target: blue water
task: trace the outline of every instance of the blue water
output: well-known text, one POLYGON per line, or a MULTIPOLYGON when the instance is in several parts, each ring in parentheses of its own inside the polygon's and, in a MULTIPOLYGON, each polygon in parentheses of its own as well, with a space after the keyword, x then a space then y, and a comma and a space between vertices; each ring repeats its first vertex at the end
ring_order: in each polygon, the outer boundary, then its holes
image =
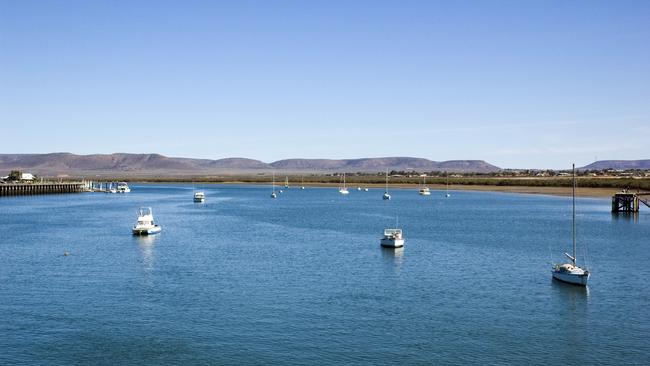
POLYGON ((205 185, 206 204, 193 204, 191 185, 134 185, 130 194, 114 195, 98 193, 0 198, 0 364, 68 365, 83 364, 368 364, 650 364, 650 211, 643 208, 637 217, 612 216, 608 199, 578 199, 579 262, 585 260, 593 273, 587 290, 551 280, 550 261, 559 261, 571 245, 571 198, 547 196, 455 191, 447 200, 439 190, 424 198, 414 190, 392 190, 392 201, 381 200, 382 189, 339 195, 335 189, 289 189, 272 201, 268 187, 205 185), (130 232, 138 206, 151 206, 164 231, 155 237, 133 237, 130 232), (395 225, 396 216, 406 236, 404 250, 381 249, 378 241, 384 228, 395 225))

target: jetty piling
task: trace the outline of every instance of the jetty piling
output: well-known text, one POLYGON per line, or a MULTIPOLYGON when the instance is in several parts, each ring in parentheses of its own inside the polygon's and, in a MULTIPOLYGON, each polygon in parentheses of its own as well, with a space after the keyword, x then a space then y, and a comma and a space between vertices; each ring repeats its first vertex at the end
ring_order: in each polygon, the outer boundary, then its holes
POLYGON ((615 193, 612 197, 612 212, 615 213, 623 212, 624 213, 633 213, 639 211, 640 203, 650 208, 650 201, 644 196, 650 196, 650 192, 638 192, 634 193, 627 190, 623 190, 623 191, 615 193))

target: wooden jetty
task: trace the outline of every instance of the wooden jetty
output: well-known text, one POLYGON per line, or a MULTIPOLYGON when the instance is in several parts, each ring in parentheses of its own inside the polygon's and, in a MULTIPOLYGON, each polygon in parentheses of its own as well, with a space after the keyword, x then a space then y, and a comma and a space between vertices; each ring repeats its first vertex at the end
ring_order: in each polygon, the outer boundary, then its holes
POLYGON ((627 190, 623 190, 623 191, 615 193, 612 197, 612 212, 615 213, 621 212, 628 213, 639 212, 640 203, 650 208, 650 202, 646 196, 650 196, 650 192, 638 192, 634 193, 627 190))
POLYGON ((6 183, 0 184, 0 196, 34 195, 47 194, 75 193, 88 192, 89 190, 89 182, 61 182, 57 183, 6 183))

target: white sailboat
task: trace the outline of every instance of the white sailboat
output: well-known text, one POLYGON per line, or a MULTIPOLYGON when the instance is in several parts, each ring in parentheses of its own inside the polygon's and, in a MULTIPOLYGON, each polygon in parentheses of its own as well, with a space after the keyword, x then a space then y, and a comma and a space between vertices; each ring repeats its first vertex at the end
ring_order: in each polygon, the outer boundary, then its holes
POLYGON ((446 192, 445 197, 448 198, 452 195, 449 192, 449 185, 448 172, 446 172, 446 192))
POLYGON ((563 282, 582 286, 586 286, 590 275, 590 272, 585 268, 577 267, 576 240, 576 227, 575 220, 576 216, 575 211, 575 191, 576 187, 575 168, 575 164, 573 164, 573 198, 572 221, 572 255, 564 253, 571 261, 570 263, 558 264, 554 264, 552 271, 553 278, 563 282))
POLYGON ((205 193, 202 191, 195 191, 194 188, 194 184, 193 186, 193 201, 196 203, 203 203, 205 200, 205 193))
POLYGON ((301 176, 301 190, 304 190, 305 189, 304 182, 304 176, 301 176))
POLYGON ((427 187, 426 186, 426 176, 424 176, 423 179, 423 186, 419 189, 419 193, 420 195, 429 196, 431 193, 429 188, 427 187))
POLYGON ((390 200, 391 198, 390 194, 388 192, 388 172, 386 172, 386 182, 385 191, 382 198, 384 199, 382 200, 390 200))
POLYGON ((342 186, 339 187, 339 193, 345 195, 349 194, 349 192, 346 186, 345 173, 343 173, 342 180, 342 186))
POLYGON ((275 185, 274 174, 273 172, 272 185, 272 189, 271 198, 275 199, 276 197, 277 199, 277 195, 275 191, 275 185))
POLYGON ((289 188, 289 184, 288 177, 285 176, 285 189, 288 189, 289 188))

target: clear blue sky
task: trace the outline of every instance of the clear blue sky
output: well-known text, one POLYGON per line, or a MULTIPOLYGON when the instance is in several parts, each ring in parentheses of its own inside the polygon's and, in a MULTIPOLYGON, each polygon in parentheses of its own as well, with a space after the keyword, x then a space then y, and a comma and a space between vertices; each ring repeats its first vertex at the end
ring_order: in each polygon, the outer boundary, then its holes
POLYGON ((346 158, 392 156, 417 156, 435 160, 482 159, 505 168, 566 168, 574 161, 580 166, 598 159, 650 159, 650 1, 396 1, 392 2, 370 1, 28 1, 0 0, 0 153, 40 153, 62 151, 77 153, 156 152, 170 156, 212 158, 240 156, 270 161, 286 158, 346 158))

